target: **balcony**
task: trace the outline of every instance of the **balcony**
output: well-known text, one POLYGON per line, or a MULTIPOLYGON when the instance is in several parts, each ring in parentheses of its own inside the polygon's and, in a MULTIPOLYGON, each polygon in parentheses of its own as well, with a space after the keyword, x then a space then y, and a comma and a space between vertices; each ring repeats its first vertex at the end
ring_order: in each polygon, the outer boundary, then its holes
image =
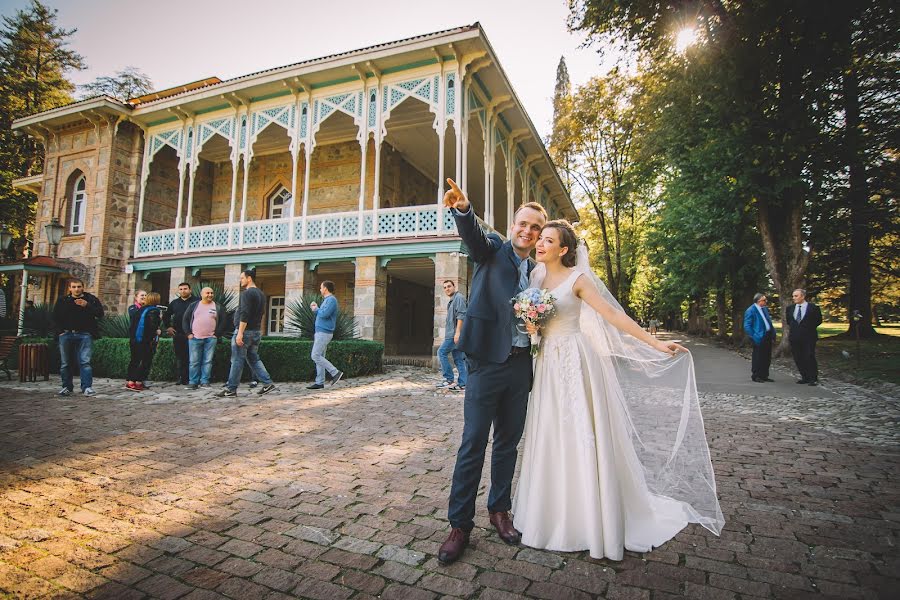
POLYGON ((457 235, 455 222, 450 214, 434 205, 424 205, 383 209, 371 210, 299 217, 260 220, 229 224, 225 223, 177 229, 163 229, 138 233, 135 258, 232 250, 324 245, 333 243, 418 238, 431 238, 457 235))

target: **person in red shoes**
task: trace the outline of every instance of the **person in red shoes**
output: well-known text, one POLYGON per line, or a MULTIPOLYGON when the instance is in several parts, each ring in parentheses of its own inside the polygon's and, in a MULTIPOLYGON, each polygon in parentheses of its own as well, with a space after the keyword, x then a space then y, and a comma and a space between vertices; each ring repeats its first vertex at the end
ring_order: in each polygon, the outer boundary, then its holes
POLYGON ((130 343, 131 359, 128 366, 126 388, 133 391, 141 391, 145 389, 142 382, 148 378, 149 373, 158 338, 161 332, 162 315, 159 305, 161 299, 158 292, 148 292, 144 299, 144 303, 139 311, 133 312, 130 330, 130 343))

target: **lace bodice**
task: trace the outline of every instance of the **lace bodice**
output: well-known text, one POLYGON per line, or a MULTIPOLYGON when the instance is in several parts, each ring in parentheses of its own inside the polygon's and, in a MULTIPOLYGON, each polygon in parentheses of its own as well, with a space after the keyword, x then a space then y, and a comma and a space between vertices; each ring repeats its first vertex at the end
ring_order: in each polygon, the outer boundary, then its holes
POLYGON ((580 273, 573 269, 569 276, 555 288, 550 291, 555 300, 556 312, 546 323, 541 332, 542 337, 550 337, 572 335, 580 332, 580 317, 582 305, 582 300, 577 297, 573 291, 574 284, 580 273))

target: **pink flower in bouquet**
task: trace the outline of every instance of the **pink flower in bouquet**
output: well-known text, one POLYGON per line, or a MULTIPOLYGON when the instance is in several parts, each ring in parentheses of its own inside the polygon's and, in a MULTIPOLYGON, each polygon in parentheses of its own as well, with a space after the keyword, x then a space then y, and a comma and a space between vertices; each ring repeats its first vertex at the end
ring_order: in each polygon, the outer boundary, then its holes
MULTIPOLYGON (((523 326, 528 323, 537 324, 544 324, 555 312, 555 299, 548 289, 528 288, 509 300, 514 310, 515 318, 521 321, 523 326)), ((538 352, 538 335, 534 333, 531 337, 531 355, 536 356, 538 352)), ((524 327, 517 325, 517 330, 525 334, 524 327)))

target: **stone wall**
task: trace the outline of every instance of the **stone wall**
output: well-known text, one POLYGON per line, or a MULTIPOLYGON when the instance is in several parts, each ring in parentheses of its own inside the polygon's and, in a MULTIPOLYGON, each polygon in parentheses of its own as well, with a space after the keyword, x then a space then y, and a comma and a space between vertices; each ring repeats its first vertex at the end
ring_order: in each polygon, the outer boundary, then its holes
MULTIPOLYGON (((201 160, 198 165, 194 178, 194 186, 192 216, 192 226, 198 226, 211 224, 211 216, 213 192, 215 164, 208 161, 201 160)), ((226 202, 226 221, 228 207, 226 202)))
POLYGON ((134 243, 139 192, 139 178, 143 149, 142 132, 130 123, 121 123, 109 152, 107 193, 105 198, 98 198, 98 202, 106 202, 96 207, 103 217, 99 229, 99 235, 91 240, 90 256, 98 256, 100 267, 98 295, 109 312, 123 312, 128 305, 133 291, 128 289, 128 279, 124 271, 127 261, 131 255, 134 243), (99 242, 95 248, 95 241, 99 242))
POLYGON ((382 169, 380 204, 382 208, 432 204, 436 202, 437 194, 437 186, 436 182, 422 173, 407 161, 402 154, 385 142, 382 149, 381 163, 382 169))
POLYGON ((156 152, 150 165, 149 174, 146 185, 143 215, 143 231, 174 228, 176 222, 179 178, 178 167, 178 159, 175 150, 167 146, 156 152))
MULTIPOLYGON (((133 246, 142 142, 141 131, 130 123, 120 123, 117 129, 111 125, 94 126, 84 121, 63 129, 48 144, 45 150, 45 167, 35 226, 36 231, 40 232, 36 241, 36 255, 47 255, 51 252, 43 227, 55 216, 67 228, 58 249, 58 257, 74 261, 72 269, 85 281, 87 291, 99 297, 108 313, 117 313, 125 308, 130 295, 124 267, 133 246), (71 191, 80 173, 85 175, 86 198, 84 232, 74 235, 69 233, 71 217, 71 191)), ((53 301, 56 297, 47 297, 45 291, 38 293, 44 301, 53 301)))

